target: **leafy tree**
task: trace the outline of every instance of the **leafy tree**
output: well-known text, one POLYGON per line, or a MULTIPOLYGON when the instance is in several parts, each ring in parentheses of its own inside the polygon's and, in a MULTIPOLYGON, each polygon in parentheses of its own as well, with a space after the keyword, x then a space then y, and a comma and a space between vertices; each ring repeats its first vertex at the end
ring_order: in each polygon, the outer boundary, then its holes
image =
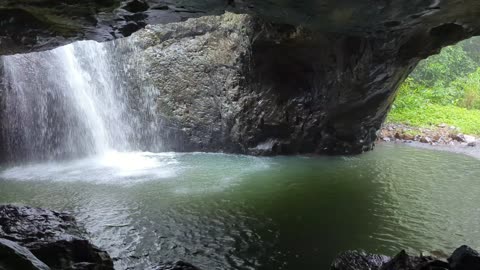
POLYGON ((468 55, 460 44, 454 46, 450 46, 443 49, 440 54, 432 56, 427 59, 420 62, 418 66, 410 76, 419 83, 429 87, 438 86, 447 86, 456 78, 464 76, 476 70, 477 65, 473 59, 468 55))
POLYGON ((480 67, 476 71, 464 77, 461 77, 452 82, 450 88, 452 92, 458 93, 458 97, 456 105, 469 109, 475 109, 480 110, 480 67))
POLYGON ((477 66, 480 66, 480 37, 474 37, 469 39, 468 39, 459 43, 459 44, 473 61, 475 62, 477 66))

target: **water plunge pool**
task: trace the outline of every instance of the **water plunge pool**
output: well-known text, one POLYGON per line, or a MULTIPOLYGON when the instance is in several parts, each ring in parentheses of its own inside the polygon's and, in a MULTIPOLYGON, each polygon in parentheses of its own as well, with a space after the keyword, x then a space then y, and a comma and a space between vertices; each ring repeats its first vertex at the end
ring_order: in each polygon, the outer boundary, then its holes
POLYGON ((40 163, 3 168, 0 174, 0 203, 15 203, 73 212, 94 243, 108 251, 115 259, 116 269, 146 269, 161 262, 179 259, 190 262, 204 269, 327 269, 334 256, 340 251, 361 248, 369 251, 393 255, 403 248, 413 252, 439 250, 450 252, 462 243, 480 248, 480 198, 480 168, 478 159, 456 154, 415 148, 402 145, 385 144, 379 146, 375 151, 356 157, 257 157, 221 154, 191 153, 130 153, 110 152, 104 156, 70 161, 40 163))

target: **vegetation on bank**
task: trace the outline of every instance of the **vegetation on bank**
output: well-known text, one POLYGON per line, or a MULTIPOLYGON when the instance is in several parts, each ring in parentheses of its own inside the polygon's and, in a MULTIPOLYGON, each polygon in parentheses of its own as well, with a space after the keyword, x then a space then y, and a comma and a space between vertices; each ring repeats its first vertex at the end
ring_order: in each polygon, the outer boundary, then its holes
POLYGON ((397 97, 387 118, 387 122, 394 123, 402 123, 417 127, 427 127, 445 124, 458 127, 462 133, 480 135, 480 37, 476 37, 452 46, 444 48, 441 53, 420 62, 418 66, 401 87, 397 97))

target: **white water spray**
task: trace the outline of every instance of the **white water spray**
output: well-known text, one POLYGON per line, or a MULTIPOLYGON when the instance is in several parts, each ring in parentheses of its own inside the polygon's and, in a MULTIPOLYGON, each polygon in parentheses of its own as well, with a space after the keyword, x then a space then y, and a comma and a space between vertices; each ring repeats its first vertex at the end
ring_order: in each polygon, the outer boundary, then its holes
POLYGON ((125 89, 119 84, 107 45, 89 41, 75 43, 46 52, 3 57, 5 94, 4 111, 6 118, 3 122, 4 138, 8 141, 7 150, 12 156, 30 159, 53 159, 103 154, 113 151, 133 151, 130 138, 134 137, 134 128, 138 117, 130 110, 125 89))

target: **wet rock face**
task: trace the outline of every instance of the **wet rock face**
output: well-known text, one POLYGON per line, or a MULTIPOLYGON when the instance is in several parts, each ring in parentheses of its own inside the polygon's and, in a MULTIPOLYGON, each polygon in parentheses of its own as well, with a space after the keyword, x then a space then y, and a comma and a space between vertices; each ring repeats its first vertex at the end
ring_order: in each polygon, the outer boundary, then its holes
POLYGON ((236 119, 244 108, 243 100, 247 97, 249 89, 245 81, 246 71, 249 65, 250 39, 253 33, 253 22, 249 16, 229 13, 221 17, 210 16, 189 20, 183 23, 176 23, 164 25, 150 26, 125 40, 121 40, 115 44, 120 61, 126 62, 128 81, 127 89, 131 89, 131 104, 142 109, 142 100, 137 105, 136 96, 145 92, 144 88, 154 87, 157 95, 149 98, 155 99, 159 118, 163 127, 161 133, 166 150, 185 151, 217 151, 242 152, 241 146, 233 137, 232 132, 236 119))
POLYGON ((30 267, 21 269, 47 269, 45 265, 52 269, 84 269, 113 270, 113 262, 107 253, 102 251, 80 236, 81 232, 75 222, 74 218, 68 214, 35 208, 9 205, 2 205, 0 208, 0 254, 10 254, 11 256, 4 257, 0 256, 0 270, 2 266, 7 270, 14 269, 20 269, 18 265, 22 265, 30 267))
POLYGON ((324 32, 280 24, 272 24, 251 16, 228 13, 222 16, 207 16, 173 24, 150 26, 128 38, 115 43, 119 60, 125 62, 132 99, 144 92, 143 87, 154 87, 159 96, 152 97, 157 101, 158 118, 162 121, 164 141, 169 150, 180 151, 221 151, 261 155, 306 153, 355 154, 372 149, 376 138, 376 133, 388 112, 398 86, 413 68, 420 58, 402 55, 403 45, 409 38, 387 34, 376 38, 324 32))
POLYGON ((16 243, 9 240, 0 238, 0 269, 13 269, 36 270, 51 270, 48 266, 33 255, 27 248, 23 247, 16 243))
POLYGON ((255 40, 252 49, 252 69, 250 79, 253 92, 246 109, 248 113, 240 115, 241 119, 248 115, 249 119, 243 120, 238 130, 247 132, 239 137, 248 139, 247 148, 253 152, 263 152, 263 145, 272 144, 270 151, 276 154, 308 153, 355 154, 372 149, 378 126, 382 123, 389 106, 389 100, 404 77, 415 64, 410 61, 400 63, 395 60, 395 43, 385 44, 385 40, 381 40, 343 35, 322 33, 299 29, 290 29, 279 26, 267 29, 271 33, 255 40))

